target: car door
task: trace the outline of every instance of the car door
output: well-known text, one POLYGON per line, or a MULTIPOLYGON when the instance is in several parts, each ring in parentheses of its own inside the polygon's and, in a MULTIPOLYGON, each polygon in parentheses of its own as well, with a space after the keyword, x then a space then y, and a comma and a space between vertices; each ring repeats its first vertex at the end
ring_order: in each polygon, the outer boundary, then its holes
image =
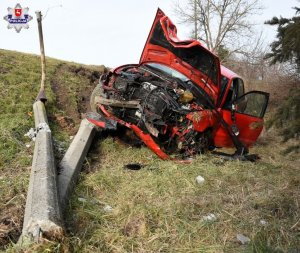
MULTIPOLYGON (((225 103, 222 109, 220 109, 220 113, 227 124, 231 127, 233 131, 238 137, 243 144, 248 147, 252 145, 258 138, 263 128, 264 122, 263 118, 267 107, 269 98, 269 94, 265 92, 259 91, 251 91, 243 95, 234 99, 231 103, 227 104, 225 103)), ((217 147, 230 147, 234 145, 227 131, 220 125, 215 132, 214 137, 214 142, 217 147)), ((237 96, 237 94, 233 94, 232 96, 237 96)))

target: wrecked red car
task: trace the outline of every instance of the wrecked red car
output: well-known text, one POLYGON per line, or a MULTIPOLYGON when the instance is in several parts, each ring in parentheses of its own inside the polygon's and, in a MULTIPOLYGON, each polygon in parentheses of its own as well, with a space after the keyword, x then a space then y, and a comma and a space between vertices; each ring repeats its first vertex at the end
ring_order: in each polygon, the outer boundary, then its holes
POLYGON ((96 105, 97 113, 88 115, 88 120, 102 128, 117 128, 121 126, 128 128, 155 153, 162 159, 178 158, 183 159, 220 147, 235 147, 236 151, 232 156, 240 158, 249 158, 248 149, 257 139, 263 128, 263 119, 268 103, 269 94, 261 91, 253 91, 245 93, 243 80, 235 73, 220 65, 219 58, 195 40, 186 40, 182 41, 178 39, 176 27, 159 8, 142 53, 139 64, 133 64, 121 66, 102 76, 92 96, 92 104, 96 105))

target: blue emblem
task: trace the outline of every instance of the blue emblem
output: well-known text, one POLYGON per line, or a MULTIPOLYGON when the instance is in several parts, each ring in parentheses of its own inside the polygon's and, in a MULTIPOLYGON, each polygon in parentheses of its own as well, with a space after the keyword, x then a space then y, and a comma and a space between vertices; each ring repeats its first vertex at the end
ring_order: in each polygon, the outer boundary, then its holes
POLYGON ((16 8, 8 8, 8 16, 7 14, 4 18, 8 23, 8 29, 10 29, 15 28, 15 29, 18 33, 20 32, 22 28, 27 29, 29 28, 28 22, 32 20, 32 18, 28 13, 29 9, 28 7, 24 8, 23 9, 19 3, 14 7, 16 8))

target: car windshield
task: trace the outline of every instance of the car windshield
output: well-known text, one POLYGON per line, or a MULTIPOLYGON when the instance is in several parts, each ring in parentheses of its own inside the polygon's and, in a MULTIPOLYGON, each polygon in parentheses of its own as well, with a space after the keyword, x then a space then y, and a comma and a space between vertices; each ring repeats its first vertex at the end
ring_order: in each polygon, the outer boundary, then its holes
POLYGON ((173 69, 167 66, 157 63, 147 63, 146 66, 150 66, 152 68, 159 70, 161 72, 165 73, 169 76, 177 78, 184 82, 189 81, 189 79, 187 77, 176 70, 173 69))

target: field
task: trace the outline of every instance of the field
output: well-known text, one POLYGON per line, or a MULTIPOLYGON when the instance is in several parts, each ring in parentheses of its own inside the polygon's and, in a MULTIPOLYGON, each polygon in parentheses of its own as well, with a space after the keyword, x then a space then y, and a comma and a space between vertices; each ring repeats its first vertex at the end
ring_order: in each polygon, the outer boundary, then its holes
MULTIPOLYGON (((255 163, 235 161, 225 161, 210 154, 199 156, 190 164, 182 164, 170 161, 162 161, 146 148, 133 148, 108 135, 97 135, 87 158, 78 184, 68 206, 65 225, 66 231, 65 240, 58 242, 44 241, 22 250, 14 247, 21 231, 34 143, 24 135, 33 125, 32 104, 38 91, 40 79, 40 61, 38 56, 0 50, 0 199, 0 250, 8 252, 199 252, 300 252, 300 182, 299 153, 283 154, 287 144, 283 144, 273 128, 265 132, 256 145, 251 151, 260 155, 262 159, 255 163), (123 168, 128 163, 139 163, 144 166, 140 170, 134 171, 123 168), (248 237, 251 241, 244 245, 237 239, 238 233, 248 237), (204 183, 198 184, 195 178, 200 175, 205 179, 204 183)), ((54 138, 56 158, 59 161, 77 130, 81 119, 89 108, 89 96, 105 66, 84 66, 74 63, 64 62, 53 59, 47 59, 47 110, 54 138)))

